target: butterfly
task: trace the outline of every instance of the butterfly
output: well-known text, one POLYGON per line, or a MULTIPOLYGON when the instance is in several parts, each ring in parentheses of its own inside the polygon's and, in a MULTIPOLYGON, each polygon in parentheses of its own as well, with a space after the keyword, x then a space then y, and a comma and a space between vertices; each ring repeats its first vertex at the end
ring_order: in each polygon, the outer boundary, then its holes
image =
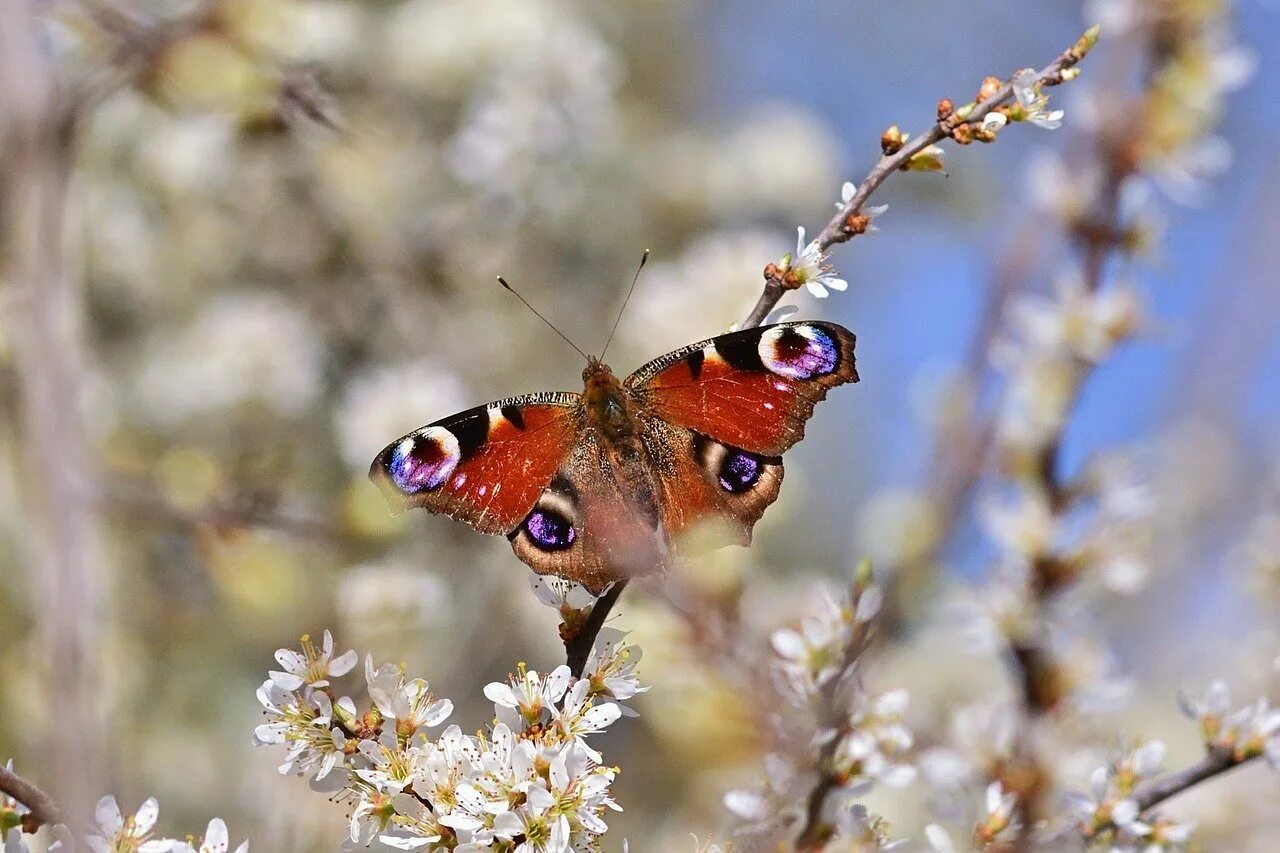
POLYGON ((578 583, 597 596, 619 579, 663 571, 672 553, 690 553, 726 544, 750 545, 753 526, 778 495, 783 476, 782 454, 803 437, 806 422, 831 388, 857 380, 854 334, 832 322, 802 321, 756 327, 717 336, 665 354, 620 380, 605 363, 589 355, 581 392, 538 392, 482 405, 429 424, 391 443, 375 458, 369 474, 397 506, 421 507, 465 522, 483 533, 507 536, 517 556, 539 574, 554 574, 578 583), (713 530, 713 538, 691 535, 700 528, 713 530))

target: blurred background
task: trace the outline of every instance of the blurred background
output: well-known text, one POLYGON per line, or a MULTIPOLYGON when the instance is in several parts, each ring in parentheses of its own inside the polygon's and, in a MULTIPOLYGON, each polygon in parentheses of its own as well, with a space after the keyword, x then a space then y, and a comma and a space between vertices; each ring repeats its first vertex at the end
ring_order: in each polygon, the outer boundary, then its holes
MULTIPOLYGON (((507 543, 426 513, 392 516, 365 475, 372 456, 401 433, 474 404, 538 389, 578 389, 579 357, 493 283, 500 272, 587 351, 597 350, 643 249, 654 250, 608 359, 620 373, 744 318, 760 291, 762 266, 794 248, 795 226, 823 226, 844 182, 866 174, 884 128, 926 129, 941 96, 967 101, 983 76, 1046 64, 1111 4, 1051 0, 577 3, 542 0, 218 0, 205 6, 37 2, 48 26, 29 57, 11 19, 1 46, 4 228, 40 235, 38 251, 7 242, 0 347, 5 473, 0 479, 0 757, 80 805, 113 790, 127 807, 157 794, 165 832, 197 831, 215 813, 259 850, 334 850, 344 831, 344 810, 275 771, 278 758, 248 744, 260 711, 253 695, 278 648, 329 626, 342 647, 405 663, 458 705, 452 720, 473 731, 490 717, 480 689, 524 661, 541 670, 562 662, 554 612, 537 604, 507 543)), ((1082 81, 1053 93, 1067 119, 1059 132, 1011 126, 995 145, 948 149, 947 174, 901 174, 879 191, 881 232, 833 253, 849 289, 820 302, 802 290, 786 301, 857 332, 862 383, 832 395, 788 459, 787 483, 748 551, 732 548, 682 572, 684 594, 761 632, 792 619, 814 580, 847 577, 857 559, 920 564, 872 669, 881 686, 910 686, 918 731, 940 730, 956 704, 1006 691, 990 659, 957 658, 943 593, 981 578, 992 556, 977 523, 981 478, 943 519, 929 501, 931 481, 966 450, 946 443, 947 425, 980 404, 990 318, 1009 289, 1048 292, 1063 248, 1041 193, 1052 150, 1072 154, 1097 113, 1088 97, 1131 74, 1132 45, 1117 37, 1084 64, 1082 81)), ((1115 270, 1135 282, 1147 305, 1142 337, 1101 366, 1085 387, 1062 446, 1066 468, 1117 449, 1140 461, 1157 503, 1155 548, 1140 594, 1106 599, 1097 626, 1127 682, 1127 701, 1108 711, 1109 730, 1167 739, 1176 765, 1199 748, 1171 698, 1219 674, 1244 687, 1264 685, 1280 642, 1280 242, 1279 7, 1246 0, 1215 11, 1257 74, 1217 104, 1211 180, 1157 182, 1149 250, 1115 270)), ((598 744, 621 770, 607 849, 678 849, 725 826, 721 792, 755 778, 767 740, 761 704, 699 649, 698 618, 633 588, 615 618, 644 649, 642 718, 617 725, 598 744)), ((1186 800, 1212 849, 1274 849, 1280 830, 1241 817, 1280 794, 1280 783, 1255 766, 1219 784, 1232 795, 1186 800)), ((875 802, 897 830, 919 836, 923 797, 908 792, 875 802)))

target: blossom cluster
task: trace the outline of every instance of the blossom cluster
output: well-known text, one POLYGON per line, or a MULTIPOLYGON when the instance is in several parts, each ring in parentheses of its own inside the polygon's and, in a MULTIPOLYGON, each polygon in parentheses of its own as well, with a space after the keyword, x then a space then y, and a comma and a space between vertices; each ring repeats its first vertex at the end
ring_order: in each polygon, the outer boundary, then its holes
POLYGON ((794 713, 779 715, 787 720, 778 733, 779 749, 765 756, 766 782, 757 788, 729 791, 724 803, 739 821, 738 833, 750 837, 793 837, 801 831, 812 831, 812 792, 826 790, 815 817, 822 823, 821 833, 853 840, 869 849, 890 849, 897 844, 889 840, 880 821, 854 801, 880 783, 896 789, 911 784, 917 773, 908 760, 914 737, 904 722, 909 696, 900 688, 877 694, 865 690, 855 664, 883 598, 880 588, 870 584, 869 567, 864 563, 850 593, 839 600, 827 590, 817 592, 798 630, 784 627, 772 633, 774 687, 794 713))
POLYGON ((1068 795, 1069 802, 1081 821, 1081 831, 1085 838, 1107 840, 1115 851, 1155 853, 1165 850, 1180 849, 1190 838, 1194 826, 1153 815, 1142 816, 1139 803, 1133 798, 1134 790, 1139 783, 1155 776, 1161 770, 1166 748, 1161 741, 1149 741, 1121 751, 1110 762, 1091 773, 1091 793, 1073 793, 1068 795))
MULTIPOLYGON (((161 836, 154 831, 159 817, 159 803, 154 797, 147 798, 133 814, 123 815, 114 796, 106 796, 98 801, 95 810, 95 832, 80 837, 80 842, 92 853, 226 853, 231 848, 228 829, 223 819, 215 818, 209 822, 203 836, 175 838, 161 836)), ((0 838, 4 842, 3 853, 29 853, 29 847, 23 836, 22 817, 28 813, 25 806, 0 793, 0 838)), ((60 824, 52 828, 53 839, 42 850, 65 853, 78 849, 76 839, 66 826, 60 824)), ((249 843, 245 841, 236 847, 234 853, 248 853, 249 843)), ((12 761, 5 766, 12 771, 12 761)))
POLYGON ((339 696, 331 683, 356 667, 355 651, 335 656, 332 636, 327 630, 319 648, 304 636, 301 652, 283 648, 275 655, 281 666, 257 691, 267 720, 253 732, 256 746, 284 745, 288 751, 280 772, 300 774, 350 807, 350 840, 366 846, 376 840, 394 849, 473 851, 483 849, 527 853, 594 849, 608 827, 604 815, 619 808, 609 790, 616 773, 590 741, 624 714, 635 714, 622 704, 644 690, 634 671, 641 651, 625 643, 622 631, 603 629, 579 678, 563 665, 544 675, 521 664, 507 682, 488 683, 483 693, 494 704, 495 718, 486 730, 471 736, 454 724, 433 735, 452 713, 452 702, 434 697, 424 679, 407 677, 402 667, 365 660, 364 675, 369 702, 363 712, 349 696, 339 696))

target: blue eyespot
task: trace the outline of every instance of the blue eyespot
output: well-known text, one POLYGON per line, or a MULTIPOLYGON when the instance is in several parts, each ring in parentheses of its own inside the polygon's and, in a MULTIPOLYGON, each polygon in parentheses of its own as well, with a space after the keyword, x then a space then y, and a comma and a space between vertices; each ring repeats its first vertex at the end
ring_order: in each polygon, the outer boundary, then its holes
POLYGON ((388 471, 395 485, 404 493, 410 494, 437 489, 446 481, 456 468, 460 460, 460 454, 457 438, 446 429, 439 427, 429 427, 412 436, 404 438, 392 451, 388 464, 388 471))
POLYGON ((725 454, 718 473, 718 481, 722 488, 734 495, 747 491, 758 481, 764 465, 759 457, 740 450, 734 450, 725 454))
POLYGON ((547 509, 537 508, 530 515, 525 523, 525 528, 531 541, 539 548, 549 551, 564 550, 571 546, 576 539, 576 531, 570 522, 563 516, 547 509))
POLYGON ((812 325, 777 326, 768 330, 762 335, 758 347, 762 363, 775 374, 799 380, 806 380, 830 374, 836 371, 840 357, 837 343, 824 329, 812 325))

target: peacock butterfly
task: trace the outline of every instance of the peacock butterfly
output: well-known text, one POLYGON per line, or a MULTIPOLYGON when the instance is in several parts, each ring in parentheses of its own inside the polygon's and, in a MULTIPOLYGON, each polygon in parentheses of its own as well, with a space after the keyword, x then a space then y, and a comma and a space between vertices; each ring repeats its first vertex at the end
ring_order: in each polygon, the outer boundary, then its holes
POLYGON ((805 423, 830 388, 858 380, 854 358, 855 336, 830 322, 788 322, 727 333, 663 355, 621 380, 599 359, 588 356, 583 392, 539 392, 478 406, 420 428, 389 445, 373 461, 370 476, 398 506, 418 506, 462 520, 484 533, 507 535, 517 556, 539 573, 566 577, 598 595, 615 580, 663 570, 672 551, 682 552, 690 537, 681 536, 706 521, 719 521, 725 534, 713 545, 750 544, 752 527, 778 495, 783 475, 782 454, 803 437, 805 423))

